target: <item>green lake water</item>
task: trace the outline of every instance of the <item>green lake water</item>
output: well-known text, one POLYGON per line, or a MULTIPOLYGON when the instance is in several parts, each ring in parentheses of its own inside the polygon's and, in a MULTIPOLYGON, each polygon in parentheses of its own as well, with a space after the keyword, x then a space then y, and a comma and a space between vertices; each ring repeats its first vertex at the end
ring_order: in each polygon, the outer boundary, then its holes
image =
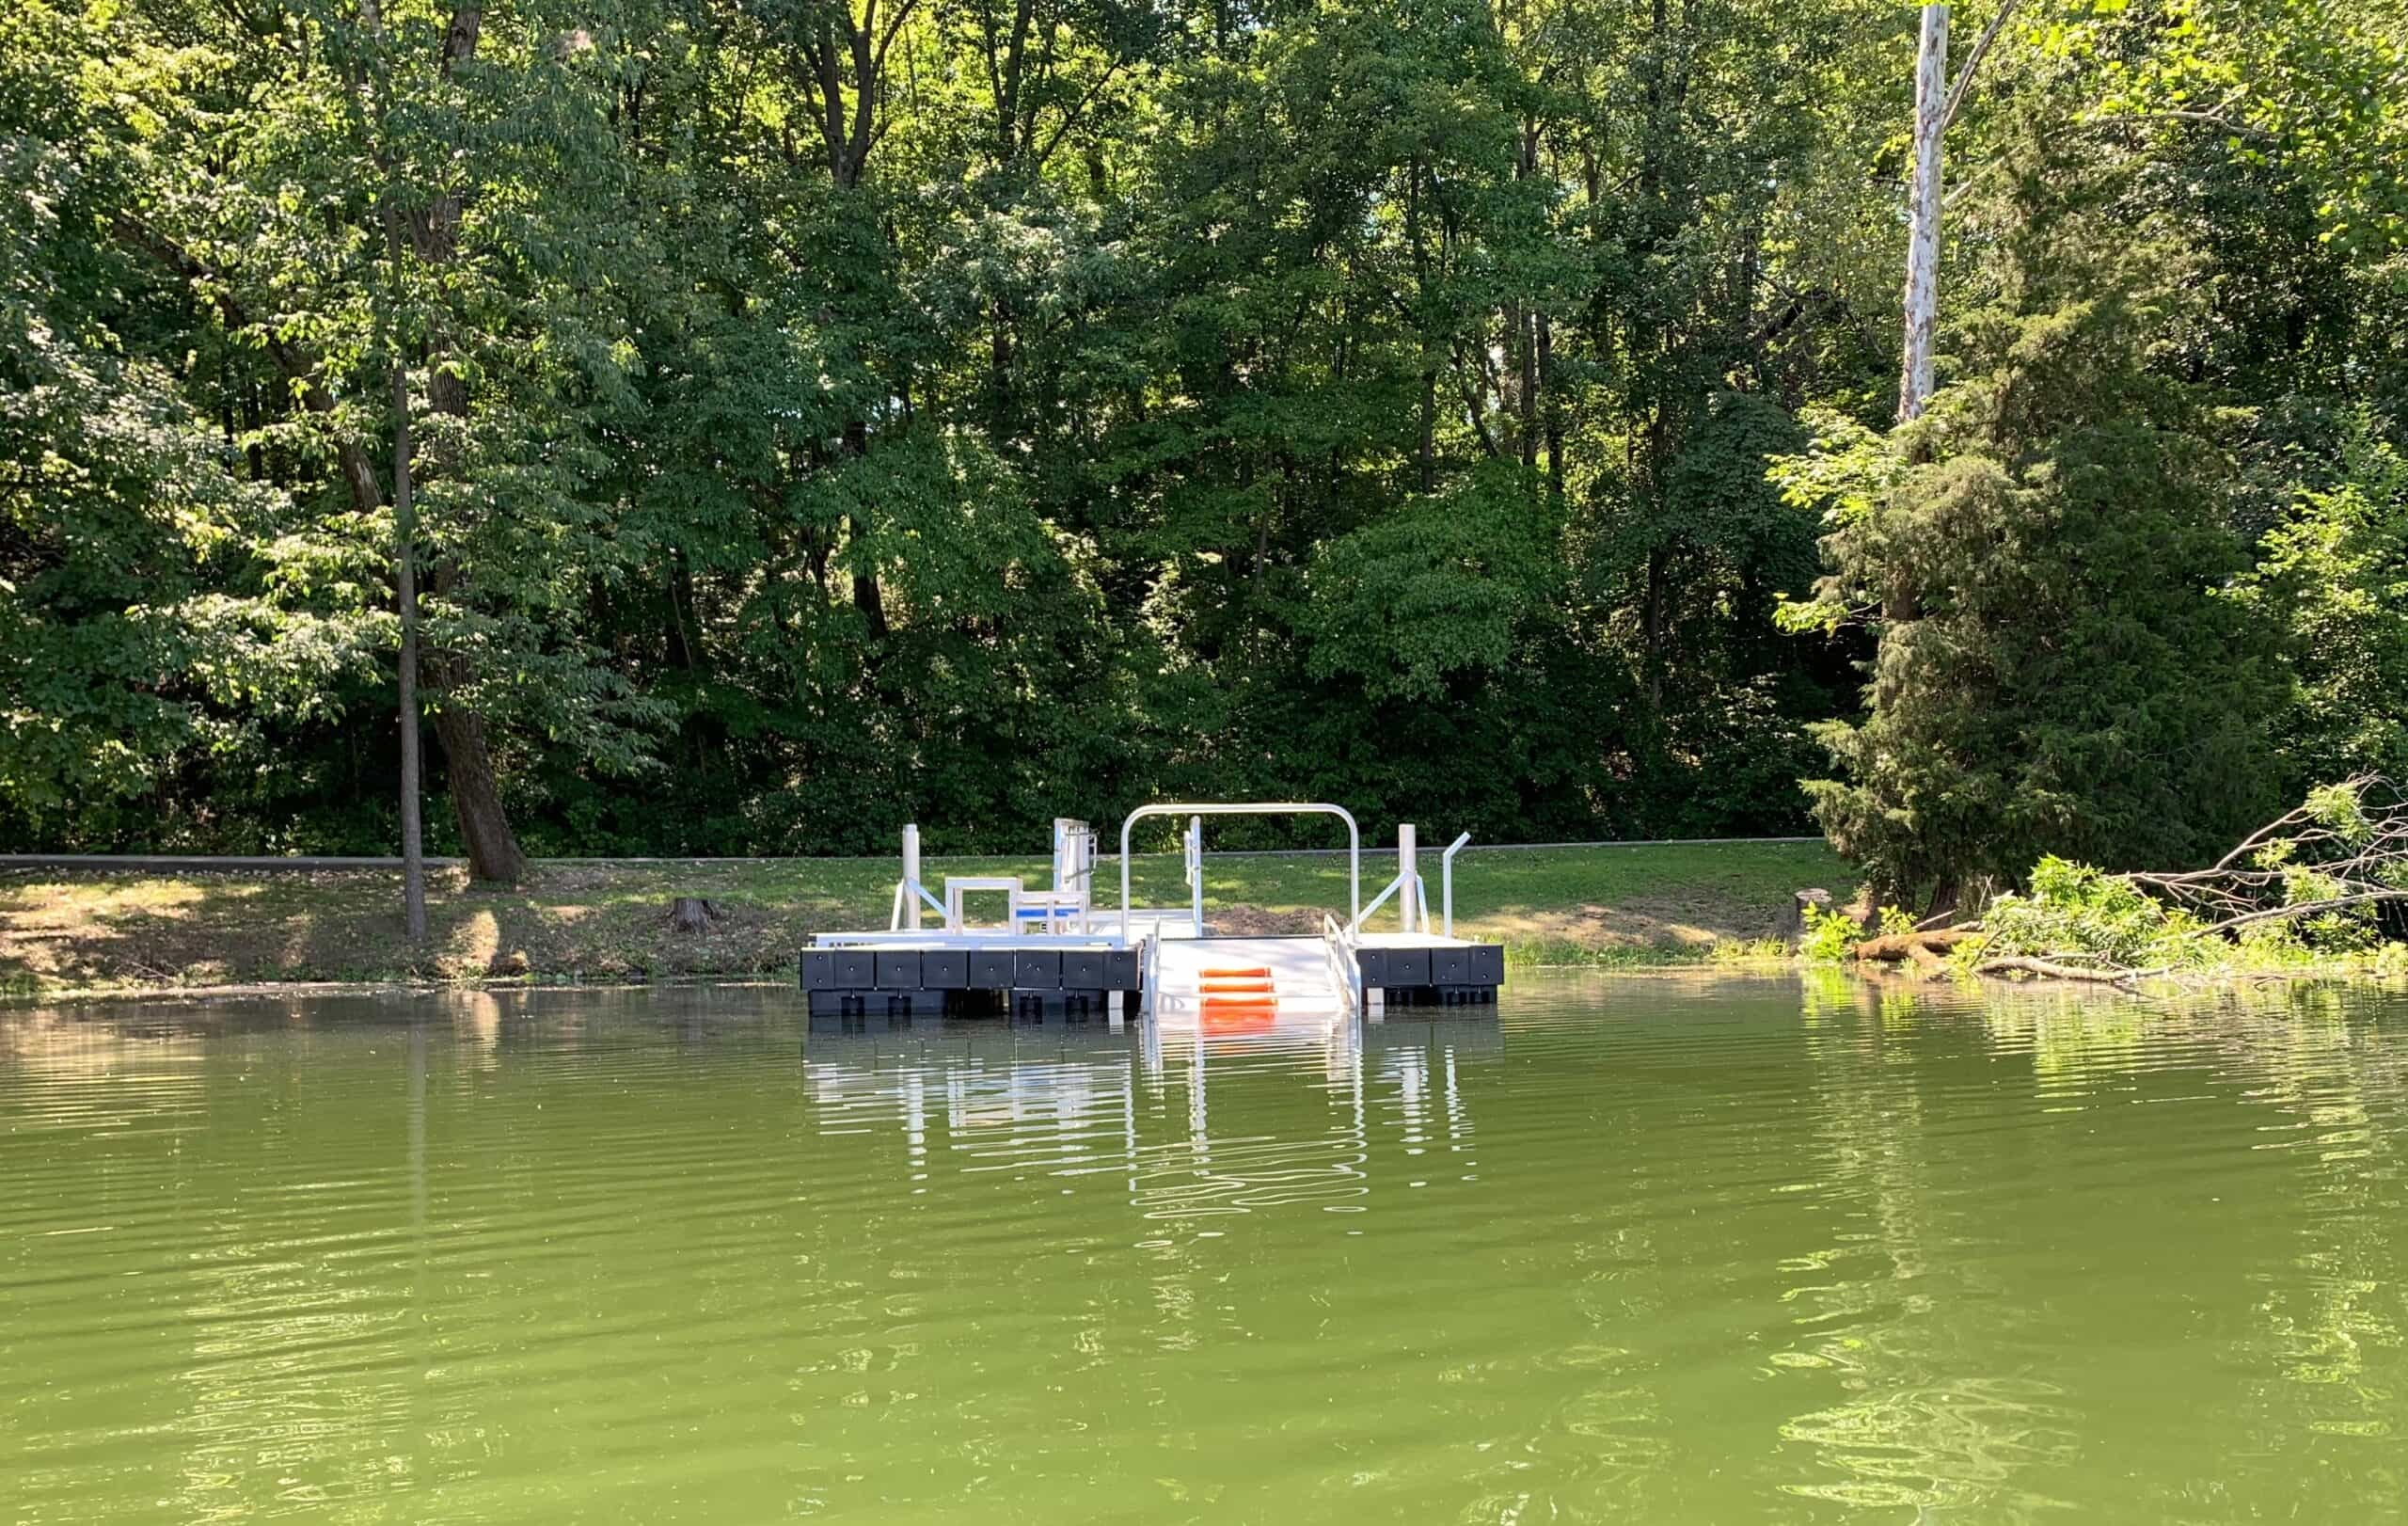
POLYGON ((2283 992, 2173 1001, 2083 993, 1876 992, 1841 979, 1518 975, 1497 1009, 1242 1034, 971 1024, 872 1034, 810 1032, 790 992, 768 987, 277 998, 0 1010, 0 1521, 769 1521, 1127 1522, 2375 1521, 2408 1519, 2408 999, 2374 990, 2283 992))

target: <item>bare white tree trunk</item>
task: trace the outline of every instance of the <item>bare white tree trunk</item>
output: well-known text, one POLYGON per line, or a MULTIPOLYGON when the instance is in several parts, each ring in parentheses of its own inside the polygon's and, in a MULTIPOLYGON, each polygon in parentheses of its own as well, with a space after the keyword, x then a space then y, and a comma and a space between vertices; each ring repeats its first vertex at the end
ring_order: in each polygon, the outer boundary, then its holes
POLYGON ((1934 389, 1934 341, 1942 194, 1942 140, 1955 100, 1947 83, 1949 9, 1945 4, 1926 4, 1922 8, 1909 208, 1909 243, 1904 305, 1904 345, 1897 418, 1903 422, 1919 417, 1934 389))

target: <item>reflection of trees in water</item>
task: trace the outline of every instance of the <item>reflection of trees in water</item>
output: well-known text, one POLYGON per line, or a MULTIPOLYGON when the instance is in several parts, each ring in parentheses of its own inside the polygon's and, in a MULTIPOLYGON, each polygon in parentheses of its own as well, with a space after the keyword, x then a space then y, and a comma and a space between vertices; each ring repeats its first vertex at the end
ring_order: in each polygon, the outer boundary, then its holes
MULTIPOLYGON (((2298 1504, 2299 1470, 2273 1459, 2313 1457, 2318 1437, 2387 1437, 2400 1423, 2400 1140, 2408 1061, 2369 1008, 2396 1009, 2397 994, 2362 988, 2233 990, 2134 996, 2056 987, 1893 990, 1859 981, 1809 981, 1803 1013, 1829 1116, 1823 1132, 1835 1183, 1862 1197, 1881 1270, 1846 1275, 1863 1250, 1840 1242, 1798 1257, 1797 1298, 1835 1325, 1775 1356, 1777 1365, 1841 1374, 1860 1395, 1797 1418, 1782 1429, 1842 1472, 1798 1487, 1844 1502, 1978 1510, 1988 1519, 2033 1513, 2053 1472, 2075 1462, 2074 1414, 2104 1434, 2131 1433, 2122 1383, 2179 1413, 2179 1385, 2241 1368, 2245 1413, 2230 1410, 2223 1383, 2200 1391, 2190 1417, 2202 1432, 2231 1433, 2246 1453, 2216 1486, 2226 1500, 2298 1504), (2020 1340, 2014 1327, 2052 1314, 2050 1298, 1988 1275, 1997 1253, 2052 1267, 2117 1267, 2113 1290, 2073 1286, 2060 1296, 2077 1307, 2102 1296, 2150 1319, 2120 1359, 2067 1348, 2044 1327, 2020 1340), (2006 1227, 2070 1234, 2064 1246, 1987 1245, 1966 1204, 1988 1205, 2006 1227), (2003 1108, 2004 1159, 1972 1151, 2000 1075, 2030 1090, 2003 1108), (2053 1338, 2081 1386, 2073 1390, 1988 1351, 2046 1350, 2053 1338), (2153 1300, 2145 1279, 2160 1234, 2173 1234, 2180 1279, 2153 1300), (2026 1220, 2010 1203, 2017 1174, 2053 1195, 2026 1220), (1974 1037, 1988 1082, 1969 1079, 1956 1051, 1974 1037), (2240 1290, 2255 1282, 2254 1317, 2229 1326, 2240 1290), (1954 1173, 1971 1157, 1989 1174, 1960 1184, 1954 1173), (2119 1221, 2119 1203, 2149 1214, 2146 1223, 2119 1221), (2147 1381, 2136 1369, 2162 1359, 2174 1365, 2147 1381)), ((2127 1459, 2120 1487, 2164 1510, 2187 1501, 2185 1478, 2127 1459)))
POLYGON ((1868 1391, 1862 1398, 1801 1416, 1782 1427, 1782 1438, 1817 1447, 1843 1477, 1783 1485, 1785 1492, 1862 1507, 1913 1507, 1921 1518, 1941 1513, 1976 1512, 1982 1519, 2036 1519, 2060 1514, 2065 1506, 2027 1487, 2029 1470, 2069 1462, 2076 1447, 2059 1389, 2040 1379, 1961 1377, 1932 1382, 1909 1381, 1907 1375, 1928 1363, 1926 1355, 1903 1348, 1867 1352, 1847 1365, 1868 1391))
MULTIPOLYGON (((10 1293, 14 1372, 44 1375, 40 1424, 21 1435, 33 1457, 44 1430, 117 1458, 104 1476, 118 1502, 63 1465, 54 1480, 81 1514, 169 1508, 187 1519, 236 1518, 269 1505, 302 1510, 408 1484, 414 1468, 390 1444, 422 1386, 402 1361, 408 1312, 384 1280, 393 1241, 380 1205, 399 1155, 392 1111, 310 1107, 286 1066, 261 1062, 263 1036, 307 1046, 317 1042, 310 1008, 289 998, 240 1004, 159 1003, 0 1016, 0 1115, 13 1145, 0 1193, 24 1217, 14 1227, 43 1252, 20 1264, 49 1275, 10 1293), (149 1385, 164 1401, 146 1412, 123 1397, 149 1385)), ((326 1076, 331 1094, 356 1101, 356 1077, 326 1076)), ((46 1488, 32 1478, 22 1506, 46 1488)))
POLYGON ((2084 1085, 2104 1073, 2133 1074, 2169 1064, 2210 1064, 2240 1104, 2289 1121, 2258 1122, 2251 1152, 2279 1154, 2290 1167, 2273 1201, 2280 1225, 2262 1217, 2236 1223, 2234 1250, 2266 1290, 2255 1304, 2258 1318, 2228 1355, 2256 1373, 2253 1424, 2273 1445, 2289 1430, 2349 1436, 2387 1436, 2400 1419, 2400 1399, 2377 1355, 2402 1349, 2399 1254, 2393 1226, 2401 1221, 2400 1132, 2408 1086, 2408 1057, 2368 1009, 2396 1004, 2396 995, 2361 986, 2242 987, 2110 1004, 2018 994, 1990 1004, 1985 1017, 2000 1042, 2028 1048, 2040 1073, 2084 1085))
MULTIPOLYGON (((78 1518, 166 1513, 199 1520, 288 1509, 374 1513, 387 1493, 452 1486, 493 1472, 499 1437, 541 1431, 540 1411, 496 1407, 495 1392, 583 1377, 579 1363, 542 1364, 572 1336, 625 1330, 649 1289, 629 1297, 631 1277, 672 1279, 680 1313, 707 1321, 720 1302, 776 1296, 705 1241, 649 1237, 639 1215, 664 1210, 708 1223, 713 1201, 757 1194, 757 1184, 689 1180, 663 1193, 664 1160, 776 1119, 758 1106, 758 1045, 724 1045, 725 1064, 698 1066, 678 1051, 693 1034, 784 1025, 784 993, 397 992, 115 1002, 0 1012, 0 1195, 14 1210, 0 1257, 40 1276, 9 1290, 8 1377, 43 1396, 40 1423, 18 1433, 28 1453, 65 1445, 48 1477, 78 1518), (640 1259, 662 1245, 678 1259, 667 1272, 640 1259)), ((723 1177, 763 1154, 735 1147, 712 1163, 723 1177)), ((788 1066, 768 1088, 792 1096, 791 1048, 788 1066)), ((10 1502, 34 1513, 40 1483, 10 1502)))
MULTIPOLYGON (((2363 994, 2327 990, 2301 993, 2276 1012, 2259 1008, 2242 1018, 2251 1102, 2293 1121, 2256 1147, 2281 1154, 2296 1171, 2288 1243, 2266 1247, 2291 1275, 2261 1274, 2265 1291, 2256 1306, 2264 1322, 2233 1355, 2255 1370, 2253 1421, 2271 1445, 2314 1450, 2301 1436, 2389 1439, 2408 1416, 2400 1395, 2403 1298, 2396 1229, 2403 1220, 2401 1139, 2408 1058, 2380 1026, 2355 1020, 2363 994)), ((2363 1503, 2396 1507, 2397 1499, 2363 1503)))
MULTIPOLYGON (((1643 1013, 1657 986, 1625 981, 1562 1011, 1232 1036, 957 1024, 939 1033, 794 1039, 770 1000, 661 992, 561 1012, 542 992, 369 999, 350 1020, 286 1003, 150 1010, 120 1020, 0 1016, 10 1230, 114 1232, 0 1245, 62 1290, 28 1292, 31 1329, 0 1341, 70 1399, 81 1365, 136 1374, 148 1439, 110 1435, 100 1407, 47 1413, 41 1434, 146 1449, 116 1487, 191 1517, 273 1506, 279 1488, 366 1497, 557 1468, 581 1442, 500 1395, 597 1407, 643 1380, 689 1406, 775 1368, 752 1402, 797 1418, 794 1494, 859 1501, 847 1472, 889 1425, 930 1426, 928 1499, 1007 1465, 1082 1489, 1074 1448, 1042 1444, 1089 1393, 1190 1424, 1203 1453, 1330 1439, 1307 1514, 1335 1514, 1341 1488, 1427 1499, 1429 1518, 1756 1518, 1788 1512, 2017 1520, 2051 1495, 2163 1516, 2229 1452, 2225 1504, 2355 1503, 2366 1519, 2403 1409, 2400 1147, 2408 1070, 2391 995, 2287 991, 2176 1000, 2032 990, 1878 989, 1846 979, 1643 1013), (1282 1407, 1322 1354, 1415 1377, 1353 1417, 1282 1407), (1194 1383, 1266 1400, 1234 1418, 1194 1383), (2191 1403, 2196 1435, 2150 1437, 2191 1403), (1513 1063, 1482 1069, 1510 1031, 1513 1063)), ((52 1503, 95 1482, 49 1453, 52 1503)))
POLYGON ((2018 1304, 2000 1284, 1977 1196, 1951 1190, 1952 1152, 1933 1139, 1934 1109, 1944 1123, 1964 1057, 1948 1052, 1962 1041, 1925 1025, 1932 1013, 1923 992, 1854 980, 1845 989, 1809 979, 1800 1016, 1812 1081, 1820 1175, 1812 1191, 1851 1225, 1782 1263, 1795 1280, 1783 1296, 1803 1333, 1769 1359, 1782 1373, 1815 1375, 1849 1396, 1797 1415, 1779 1427, 1783 1439, 1812 1448, 1816 1469, 1783 1490, 1857 1507, 1915 1508, 1918 1515, 1978 1510, 1988 1519, 2029 1519, 2056 1507, 2036 1490, 2033 1472, 2070 1462, 2078 1442, 2056 1386, 2029 1373, 1998 1370, 2015 1336, 2018 1304))

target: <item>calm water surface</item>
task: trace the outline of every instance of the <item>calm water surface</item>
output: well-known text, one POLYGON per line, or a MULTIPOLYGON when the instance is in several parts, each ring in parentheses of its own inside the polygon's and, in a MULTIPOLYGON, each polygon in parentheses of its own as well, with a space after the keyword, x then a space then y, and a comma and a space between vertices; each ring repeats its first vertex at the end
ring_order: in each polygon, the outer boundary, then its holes
POLYGON ((1527 1521, 2399 1521, 2408 1483, 2408 999, 2363 990, 2165 1002, 2108 996, 1881 994, 1833 980, 1520 976, 1496 1012, 1244 1035, 969 1025, 861 1036, 808 1031, 787 992, 764 987, 282 999, 0 1011, 0 1520, 341 1520, 1527 1521))

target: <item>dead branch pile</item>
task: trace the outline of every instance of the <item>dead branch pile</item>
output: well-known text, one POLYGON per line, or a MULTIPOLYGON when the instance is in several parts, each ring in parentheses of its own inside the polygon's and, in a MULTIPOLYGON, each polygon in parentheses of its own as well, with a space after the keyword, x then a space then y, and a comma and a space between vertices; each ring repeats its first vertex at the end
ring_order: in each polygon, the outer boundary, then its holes
POLYGON ((2408 899, 2408 797, 2386 776, 2368 775, 2317 791, 2302 805, 2260 828, 2207 868, 2178 873, 2136 872, 2119 877, 2137 888, 2201 917, 2200 935, 2227 934, 2258 922, 2316 917, 2332 912, 2408 899))
MULTIPOLYGON (((2247 929, 2274 922, 2307 922, 2339 914, 2363 914, 2390 903, 2408 902, 2408 793, 2384 775, 2367 775, 2318 789, 2302 805, 2263 825, 2211 865, 2187 871, 2140 871, 2102 877, 2106 882, 2119 882, 2190 918, 2176 935, 2185 941, 2234 938, 2247 929)), ((2044 949, 1998 954, 1972 963, 1972 974, 2030 977, 2123 985, 2169 973, 2173 965, 2140 967, 2123 964, 2083 949, 2044 949)), ((1930 978, 1948 973, 1942 955, 1985 932, 1979 918, 1945 928, 1874 937, 1856 944, 1853 956, 1861 962, 1912 963, 1930 978)))

